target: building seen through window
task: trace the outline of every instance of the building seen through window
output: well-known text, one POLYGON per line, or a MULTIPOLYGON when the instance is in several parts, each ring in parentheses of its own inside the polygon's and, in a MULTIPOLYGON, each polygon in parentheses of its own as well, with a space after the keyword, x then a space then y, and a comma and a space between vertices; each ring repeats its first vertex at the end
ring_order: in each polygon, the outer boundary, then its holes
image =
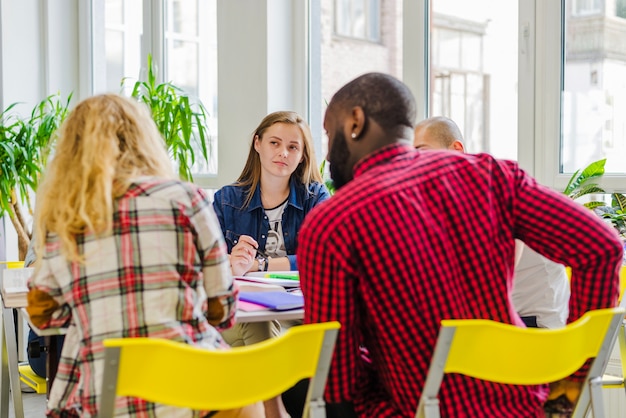
POLYGON ((560 152, 560 173, 572 173, 591 162, 607 157, 605 168, 607 173, 625 173, 626 147, 626 81, 626 41, 626 21, 625 17, 626 2, 622 0, 591 1, 567 0, 564 7, 566 22, 563 35, 565 44, 564 79, 564 88, 562 92, 562 134, 560 152))

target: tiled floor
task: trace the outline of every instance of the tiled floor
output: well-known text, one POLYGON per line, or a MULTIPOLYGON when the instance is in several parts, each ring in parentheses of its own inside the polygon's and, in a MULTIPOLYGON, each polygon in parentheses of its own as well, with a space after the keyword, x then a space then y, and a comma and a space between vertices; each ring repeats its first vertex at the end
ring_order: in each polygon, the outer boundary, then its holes
MULTIPOLYGON (((24 408, 24 418, 36 418, 45 417, 46 394, 26 393, 22 393, 22 397, 24 408)), ((15 418, 14 409, 12 403, 12 399, 10 399, 9 418, 15 418)))

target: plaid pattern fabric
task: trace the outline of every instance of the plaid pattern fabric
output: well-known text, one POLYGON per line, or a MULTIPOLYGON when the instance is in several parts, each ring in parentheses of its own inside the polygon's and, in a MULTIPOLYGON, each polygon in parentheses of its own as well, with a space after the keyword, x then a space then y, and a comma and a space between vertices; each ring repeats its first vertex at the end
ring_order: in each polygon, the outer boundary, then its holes
MULTIPOLYGON (((222 328, 230 327, 234 321, 236 292, 231 275, 225 244, 219 225, 205 192, 190 184, 145 177, 134 183, 124 195, 115 201, 113 231, 112 236, 100 237, 87 233, 77 237, 79 253, 85 256, 86 263, 68 263, 61 253, 59 240, 54 236, 48 237, 41 265, 29 284, 50 294, 61 306, 43 328, 69 326, 58 369, 49 400, 48 416, 97 416, 103 369, 103 340, 108 338, 131 337, 153 337, 164 338, 214 349, 226 346, 217 330, 206 321, 207 298, 218 298, 224 309, 222 328)), ((117 416, 156 416, 173 417, 201 416, 198 412, 160 406, 129 398, 117 398, 117 416)))
MULTIPOLYGON (((418 152, 406 145, 393 145, 382 149, 364 159, 355 167, 354 180, 309 214, 300 232, 298 256, 302 291, 305 298, 305 323, 338 320, 342 325, 338 338, 326 390, 328 402, 352 401, 361 417, 414 417, 442 319, 482 318, 522 325, 510 299, 514 266, 514 239, 519 238, 532 248, 554 260, 559 260, 573 267, 569 322, 588 310, 615 305, 618 293, 618 278, 622 249, 616 232, 590 211, 567 197, 539 185, 512 162, 496 160, 487 155, 469 155, 440 151, 418 152)), ((442 417, 495 417, 544 416, 542 406, 548 393, 545 386, 511 386, 488 383, 456 375, 446 375, 440 394, 442 417)))

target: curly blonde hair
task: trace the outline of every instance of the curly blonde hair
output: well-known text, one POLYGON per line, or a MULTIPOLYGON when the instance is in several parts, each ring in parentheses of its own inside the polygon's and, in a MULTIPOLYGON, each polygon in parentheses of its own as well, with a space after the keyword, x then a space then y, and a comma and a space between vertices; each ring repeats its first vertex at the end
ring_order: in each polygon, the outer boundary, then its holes
POLYGON ((71 261, 81 261, 77 248, 76 235, 89 231, 96 234, 109 235, 112 229, 114 199, 124 194, 133 180, 141 176, 154 176, 172 179, 176 177, 163 140, 147 108, 136 101, 114 94, 106 94, 88 98, 77 105, 62 126, 54 155, 47 168, 37 194, 35 221, 36 253, 41 254, 48 233, 53 233, 59 237, 63 254, 71 261))

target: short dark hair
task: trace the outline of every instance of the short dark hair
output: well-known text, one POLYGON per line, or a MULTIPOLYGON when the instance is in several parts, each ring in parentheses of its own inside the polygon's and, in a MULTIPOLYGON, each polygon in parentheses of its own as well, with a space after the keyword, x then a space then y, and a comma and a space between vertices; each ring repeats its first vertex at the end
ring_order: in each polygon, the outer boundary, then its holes
POLYGON ((414 96, 405 84, 391 75, 373 72, 361 75, 344 86, 333 96, 332 102, 346 108, 357 106, 361 107, 367 117, 371 117, 382 127, 385 132, 392 132, 402 127, 414 128, 416 116, 416 104, 414 96))

